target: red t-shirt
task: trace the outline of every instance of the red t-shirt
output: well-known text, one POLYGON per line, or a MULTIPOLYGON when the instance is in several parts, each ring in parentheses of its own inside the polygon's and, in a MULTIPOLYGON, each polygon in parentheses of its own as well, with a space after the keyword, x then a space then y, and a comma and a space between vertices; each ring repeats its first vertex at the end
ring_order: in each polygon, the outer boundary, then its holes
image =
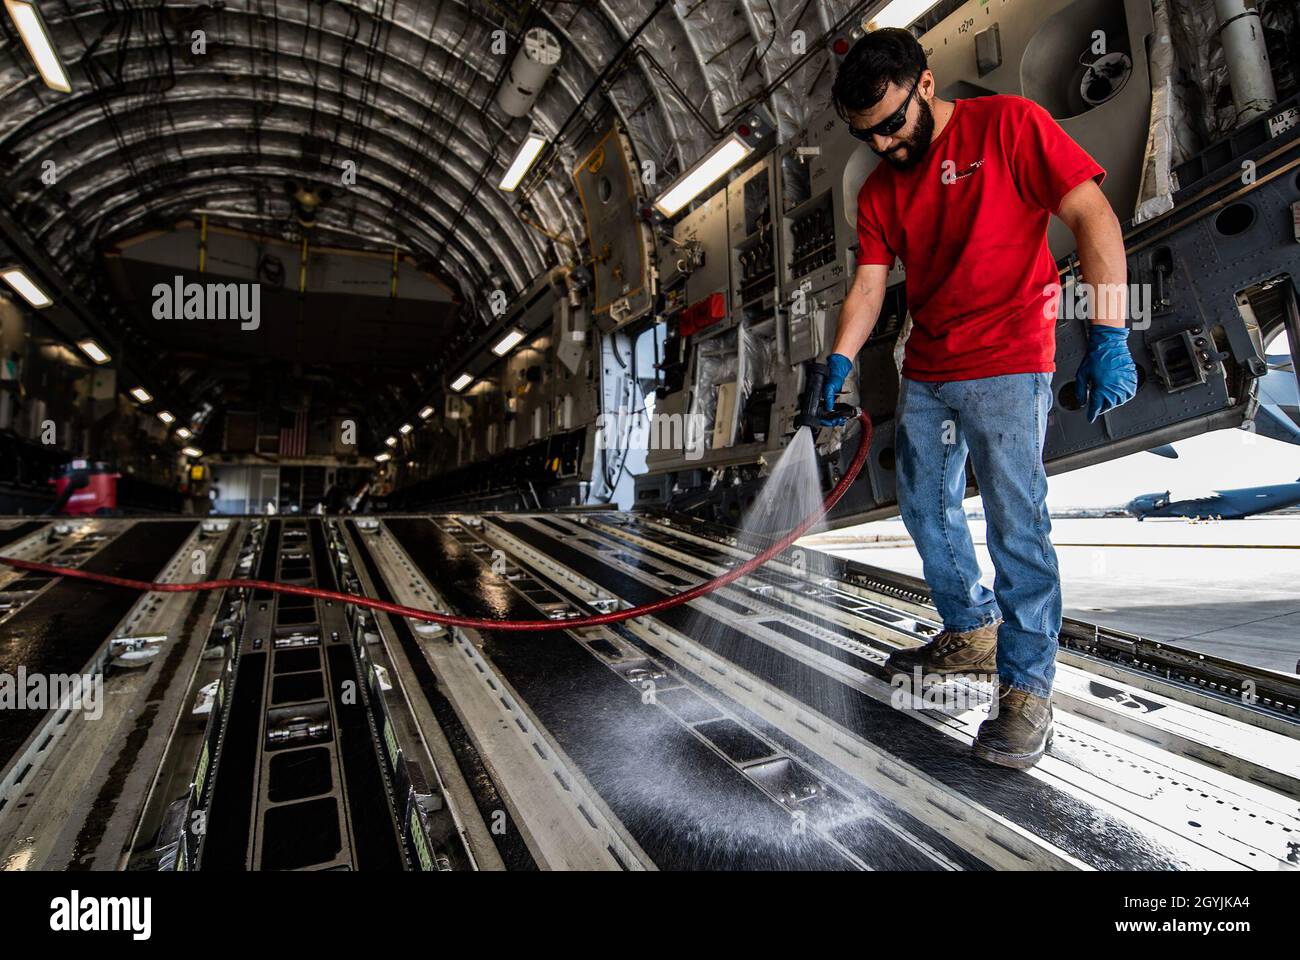
POLYGON ((1054 371, 1055 327, 1059 298, 1043 292, 1058 281, 1058 272, 1047 243, 1047 226, 1066 194, 1087 179, 1104 180, 1105 172, 1038 104, 1017 96, 997 95, 956 101, 953 114, 919 166, 902 173, 883 160, 865 180, 858 197, 859 265, 903 263, 913 328, 906 345, 903 374, 911 379, 930 381, 962 380, 1011 374, 1054 371))

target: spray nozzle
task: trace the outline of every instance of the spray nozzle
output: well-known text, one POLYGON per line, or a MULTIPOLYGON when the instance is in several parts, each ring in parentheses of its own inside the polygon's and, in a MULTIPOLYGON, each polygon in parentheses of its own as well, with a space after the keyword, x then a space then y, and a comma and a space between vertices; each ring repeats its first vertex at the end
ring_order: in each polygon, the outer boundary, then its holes
POLYGON ((806 426, 814 430, 819 429, 825 420, 854 419, 859 415, 859 409, 847 403, 837 403, 831 408, 827 408, 824 401, 825 386, 830 372, 827 365, 810 361, 806 366, 806 389, 800 400, 799 413, 793 422, 796 429, 806 426))

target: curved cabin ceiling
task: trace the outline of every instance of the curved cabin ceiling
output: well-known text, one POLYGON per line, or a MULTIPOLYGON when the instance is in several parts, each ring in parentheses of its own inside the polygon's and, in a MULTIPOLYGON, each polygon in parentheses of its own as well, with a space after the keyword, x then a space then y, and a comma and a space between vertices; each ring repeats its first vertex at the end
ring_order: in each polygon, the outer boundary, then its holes
MULTIPOLYGON (((17 234, 84 303, 107 338, 131 344, 132 360, 164 388, 218 397, 239 356, 203 362, 204 343, 187 352, 157 337, 130 301, 142 295, 110 261, 159 231, 192 230, 198 221, 252 238, 385 254, 439 282, 463 305, 430 314, 438 336, 446 339, 488 314, 488 295, 499 288, 512 301, 551 266, 580 260, 586 237, 572 169, 594 137, 615 122, 627 133, 652 195, 758 106, 768 110, 783 137, 826 104, 834 67, 827 41, 883 4, 839 0, 632 0, 576 2, 377 0, 358 2, 279 0, 182 5, 101 0, 38 4, 72 87, 67 94, 46 87, 7 16, 0 48, 0 156, 8 172, 0 201, 7 233, 17 234), (509 116, 497 99, 527 29, 542 27, 560 41, 560 59, 526 116, 509 116), (548 143, 516 191, 499 189, 502 176, 530 132, 548 143)), ((422 389, 421 367, 435 361, 418 337, 404 356, 409 369, 375 384, 360 376, 353 387, 401 409, 404 385, 422 389)))

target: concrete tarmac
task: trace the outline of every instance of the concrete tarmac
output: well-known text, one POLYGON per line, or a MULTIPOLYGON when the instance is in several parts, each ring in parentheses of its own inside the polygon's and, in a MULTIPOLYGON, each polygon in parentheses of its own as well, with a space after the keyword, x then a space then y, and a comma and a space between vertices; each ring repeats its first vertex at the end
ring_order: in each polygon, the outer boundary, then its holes
MULTIPOLYGON (((1300 516, 1262 516, 1244 520, 1193 523, 1182 519, 1137 521, 1129 518, 1054 518, 1053 533, 1061 570, 1066 615, 1251 664, 1291 673, 1296 672, 1300 645, 1300 516)), ((900 520, 890 520, 815 535, 802 541, 809 547, 895 571, 922 577, 921 560, 900 520)), ((969 520, 986 585, 993 585, 993 567, 985 542, 983 520, 969 520)))

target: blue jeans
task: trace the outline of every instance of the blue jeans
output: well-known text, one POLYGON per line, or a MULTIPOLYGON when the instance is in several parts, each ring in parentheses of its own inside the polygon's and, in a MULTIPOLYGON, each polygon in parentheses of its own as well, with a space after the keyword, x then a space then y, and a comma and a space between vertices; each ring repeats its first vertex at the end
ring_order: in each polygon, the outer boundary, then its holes
POLYGON ((998 632, 997 664, 1000 681, 1040 696, 1050 696, 1062 610, 1059 573, 1045 501, 1047 480, 1041 456, 1051 398, 1051 374, 1033 373, 948 382, 901 381, 896 433, 898 494, 902 518, 920 554, 925 577, 946 630, 965 631, 1004 618, 998 632), (981 572, 963 509, 968 456, 973 465, 986 516, 986 540, 995 569, 994 591, 980 584, 981 572))

